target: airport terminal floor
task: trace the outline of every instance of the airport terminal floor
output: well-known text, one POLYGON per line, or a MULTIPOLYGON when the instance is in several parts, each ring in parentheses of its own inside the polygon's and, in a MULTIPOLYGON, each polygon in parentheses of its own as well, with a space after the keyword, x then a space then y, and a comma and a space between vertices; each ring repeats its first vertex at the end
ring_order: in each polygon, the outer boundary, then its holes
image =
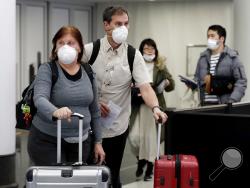
POLYGON ((127 188, 143 188, 141 187, 146 188, 152 188, 153 186, 153 180, 149 181, 139 181, 127 184, 122 187, 127 188))

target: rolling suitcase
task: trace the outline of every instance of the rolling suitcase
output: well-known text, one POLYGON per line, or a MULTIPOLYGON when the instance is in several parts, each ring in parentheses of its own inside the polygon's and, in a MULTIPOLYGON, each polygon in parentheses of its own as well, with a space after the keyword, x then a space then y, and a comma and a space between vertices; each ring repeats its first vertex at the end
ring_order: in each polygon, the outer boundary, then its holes
MULTIPOLYGON (((79 118, 79 161, 71 166, 64 166, 60 165, 56 166, 35 166, 31 167, 27 170, 26 177, 26 188, 50 188, 57 187, 64 188, 62 187, 69 188, 108 188, 109 183, 110 179, 110 172, 108 168, 104 166, 84 166, 82 162, 82 137, 83 115, 77 113, 73 113, 75 114, 71 115, 79 118)), ((57 163, 60 164, 61 162, 61 120, 57 120, 57 163)))
POLYGON ((161 127, 161 123, 159 123, 158 126, 158 145, 157 158, 155 162, 154 171, 154 188, 199 188, 199 169, 198 162, 195 156, 191 155, 184 155, 180 154, 174 155, 166 155, 159 157, 160 149, 160 139, 161 127))

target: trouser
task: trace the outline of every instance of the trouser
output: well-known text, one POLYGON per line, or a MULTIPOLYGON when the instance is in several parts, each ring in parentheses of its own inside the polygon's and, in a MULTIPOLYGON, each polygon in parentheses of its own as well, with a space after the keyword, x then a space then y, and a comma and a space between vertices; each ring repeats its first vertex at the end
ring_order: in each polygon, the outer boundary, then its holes
POLYGON ((122 161, 124 151, 128 134, 128 128, 124 133, 118 136, 110 138, 104 138, 102 142, 102 145, 106 155, 104 156, 106 156, 105 161, 106 159, 106 165, 110 168, 111 174, 111 180, 112 188, 121 188, 120 175, 120 169, 122 161))
MULTIPOLYGON (((57 160, 57 138, 53 136, 48 135, 40 131, 33 125, 31 127, 29 136, 28 141, 28 151, 31 161, 35 164, 33 165, 42 166, 48 166, 56 164, 57 160)), ((78 160, 78 143, 69 143, 62 139, 61 142, 61 162, 64 163, 77 162, 78 160)), ((86 162, 89 158, 92 151, 91 138, 90 134, 87 139, 83 142, 82 146, 83 150, 82 155, 83 162, 86 162)))

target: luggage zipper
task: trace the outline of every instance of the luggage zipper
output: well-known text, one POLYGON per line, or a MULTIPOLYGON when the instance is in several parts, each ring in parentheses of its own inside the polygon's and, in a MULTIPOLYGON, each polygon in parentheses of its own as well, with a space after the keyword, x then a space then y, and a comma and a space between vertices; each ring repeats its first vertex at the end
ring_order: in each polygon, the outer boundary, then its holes
POLYGON ((191 187, 195 186, 194 185, 194 179, 192 173, 193 172, 190 172, 189 181, 190 188, 191 187))

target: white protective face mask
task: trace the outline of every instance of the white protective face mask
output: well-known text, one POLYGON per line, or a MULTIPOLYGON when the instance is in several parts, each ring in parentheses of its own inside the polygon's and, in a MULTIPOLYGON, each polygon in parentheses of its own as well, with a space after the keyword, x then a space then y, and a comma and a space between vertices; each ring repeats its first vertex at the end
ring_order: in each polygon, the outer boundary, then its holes
POLYGON ((207 47, 211 50, 214 50, 218 48, 219 46, 219 41, 214 39, 208 39, 207 43, 207 47))
POLYGON ((77 56, 77 52, 76 49, 66 44, 64 46, 60 47, 57 54, 58 56, 59 61, 64 64, 70 64, 75 60, 77 56))
POLYGON ((144 54, 143 57, 146 62, 152 62, 155 57, 154 53, 153 55, 144 54))
POLYGON ((128 34, 128 30, 126 26, 125 28, 124 24, 123 26, 118 27, 113 30, 112 33, 112 37, 115 43, 120 44, 126 41, 127 39, 128 34))

